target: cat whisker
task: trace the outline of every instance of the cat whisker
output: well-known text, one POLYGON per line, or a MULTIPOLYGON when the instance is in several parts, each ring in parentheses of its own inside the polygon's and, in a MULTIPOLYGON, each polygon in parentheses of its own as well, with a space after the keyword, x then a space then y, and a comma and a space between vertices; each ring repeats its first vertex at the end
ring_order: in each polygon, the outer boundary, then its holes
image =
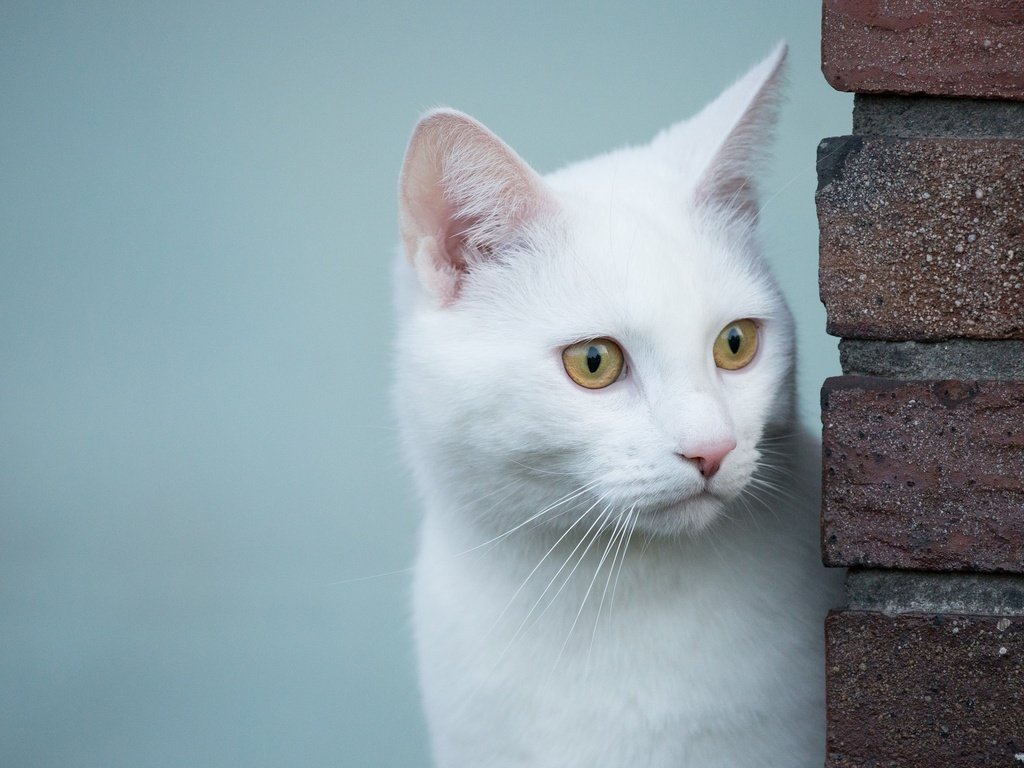
POLYGON ((771 473, 766 472, 756 475, 750 481, 767 488, 777 490, 788 495, 791 500, 798 500, 784 486, 779 484, 776 480, 784 480, 784 477, 775 477, 784 473, 779 472, 771 473))
POLYGON ((579 608, 567 633, 555 661, 556 669, 583 612, 598 576, 615 541, 616 534, 623 519, 624 512, 620 511, 615 519, 613 532, 609 537, 604 550, 587 588, 579 608))
MULTIPOLYGON (((414 569, 413 565, 405 568, 334 581, 326 582, 330 586, 338 586, 372 580, 384 577, 412 573, 414 569)), ((530 518, 515 528, 488 541, 457 554, 456 556, 462 556, 495 542, 508 535, 518 528, 543 514, 559 504, 564 503, 565 497, 563 499, 530 518)), ((477 504, 495 494, 519 484, 518 480, 513 480, 473 501, 456 508, 463 509, 477 504)), ((492 510, 500 503, 510 498, 513 494, 509 492, 493 505, 477 515, 477 519, 492 510)), ((583 486, 576 491, 582 491, 588 487, 583 486)), ((596 482, 587 485, 593 486, 596 482)), ((572 495, 575 491, 567 495, 572 495)))
POLYGON ((759 449, 766 450, 770 449, 782 455, 790 455, 787 453, 783 453, 780 449, 788 447, 792 447, 791 442, 788 438, 784 439, 778 439, 764 438, 755 445, 759 449))
POLYGON ((771 463, 762 457, 757 463, 751 479, 782 478, 791 473, 793 471, 779 464, 771 463))
POLYGON ((461 556, 477 550, 488 545, 496 542, 506 537, 525 526, 531 522, 536 520, 556 508, 585 494, 599 482, 595 480, 580 487, 514 526, 510 529, 480 544, 474 546, 457 554, 456 556, 461 556))
MULTIPOLYGON (((455 510, 460 511, 479 505, 480 503, 496 494, 522 484, 522 481, 517 478, 493 490, 474 500, 468 501, 456 507, 455 510)), ((512 492, 502 497, 499 501, 474 515, 473 519, 477 520, 485 516, 492 511, 497 505, 511 497, 515 493, 514 489, 512 492)))
POLYGON ((767 492, 773 497, 781 501, 787 501, 796 504, 801 503, 801 499, 790 491, 782 486, 772 482, 764 477, 753 477, 749 484, 767 492))
POLYGON ((816 169, 838 152, 843 151, 843 147, 841 142, 836 142, 837 148, 826 154, 818 156, 813 163, 804 163, 802 168, 785 182, 770 196, 765 199, 760 205, 760 209, 763 210, 795 181, 811 173, 816 173, 816 169))
POLYGON ((792 455, 777 451, 770 448, 761 448, 761 458, 757 461, 754 476, 765 478, 779 477, 781 479, 792 479, 798 476, 797 468, 792 463, 792 455), (764 460, 766 456, 779 458, 778 462, 770 463, 764 460))
POLYGON ((535 472, 540 474, 560 476, 573 476, 577 473, 571 472, 559 472, 551 470, 548 470, 532 466, 525 463, 509 457, 509 461, 530 471, 535 472))
POLYGON ((767 445, 776 445, 780 444, 791 443, 798 433, 793 432, 789 433, 775 433, 764 436, 759 439, 756 444, 757 449, 767 445))
POLYGON ((757 444, 757 449, 761 452, 768 453, 779 456, 786 459, 791 459, 793 455, 792 450, 782 450, 790 445, 785 442, 763 441, 757 444))
MULTIPOLYGON (((586 546, 574 564, 553 595, 544 606, 533 621, 534 625, 540 620, 570 582, 576 571, 585 558, 591 547, 597 540, 605 528, 606 523, 610 520, 613 514, 611 504, 603 509, 595 523, 585 533, 574 549, 569 555, 559 572, 563 569, 574 556, 576 551, 586 541, 586 546)), ((542 599, 547 591, 558 577, 557 571, 538 600, 542 599)))
POLYGON ((407 567, 405 568, 351 578, 326 582, 326 586, 339 586, 382 578, 392 576, 413 573, 414 567, 407 567))
POLYGON ((616 592, 621 574, 628 552, 628 546, 640 516, 640 512, 635 512, 631 528, 627 536, 613 584, 610 599, 608 616, 611 617, 613 613, 616 592))
MULTIPOLYGON (((569 563, 583 544, 587 542, 586 547, 569 570, 555 592, 530 624, 530 627, 537 625, 548 610, 555 602, 571 581, 573 576, 583 562, 591 548, 601 535, 613 513, 610 505, 604 508, 596 521, 590 527, 568 555, 565 560, 555 573, 535 603, 530 608, 505 651, 507 651, 526 626, 531 616, 541 603, 548 592, 558 579, 558 575, 569 563)), ((555 658, 555 669, 558 664, 558 658, 555 658)), ((559 659, 562 651, 559 651, 559 659)))
POLYGON ((602 593, 594 623, 590 644, 588 650, 586 668, 588 670, 595 640, 603 608, 619 554, 624 533, 636 506, 636 502, 627 510, 625 522, 620 529, 617 522, 610 541, 617 539, 615 550, 602 593))
POLYGON ((762 498, 752 487, 748 486, 745 490, 745 495, 761 506, 765 511, 773 516, 777 520, 779 519, 779 515, 778 511, 774 505, 770 504, 768 499, 762 498))
MULTIPOLYGON (((777 464, 773 465, 759 460, 756 473, 764 476, 777 475, 781 477, 792 477, 796 476, 795 470, 790 467, 777 464)), ((772 451, 769 449, 762 449, 762 458, 773 458, 783 462, 789 461, 789 457, 783 454, 772 451)))
MULTIPOLYGON (((533 576, 561 543, 581 521, 589 515, 592 510, 600 504, 604 497, 602 496, 576 519, 558 538, 541 558, 512 595, 487 633, 487 637, 495 630, 505 614, 533 576)), ((566 561, 552 579, 552 583, 568 562, 568 557, 566 561)), ((523 627, 522 623, 516 631, 516 637, 523 627)), ((550 581, 545 591, 552 585, 550 581)), ((523 623, 530 618, 528 614, 523 623)), ((536 607, 537 603, 535 603, 531 613, 536 607)), ((543 597, 543 592, 538 601, 543 597)))
POLYGON ((767 507, 765 500, 757 493, 758 485, 752 481, 743 489, 742 498, 749 498, 753 499, 763 506, 767 507))
POLYGON ((755 512, 748 503, 746 494, 741 492, 741 494, 737 497, 737 501, 742 504, 749 520, 754 527, 760 532, 761 530, 761 523, 755 512))
POLYGON ((639 557, 642 558, 646 552, 654 538, 654 534, 652 532, 648 531, 645 536, 644 544, 643 545, 639 557))
MULTIPOLYGON (((584 494, 580 493, 575 497, 564 502, 566 505, 564 509, 552 515, 551 514, 545 519, 540 515, 535 515, 529 520, 524 521, 523 525, 529 525, 525 530, 532 531, 549 522, 576 511, 580 507, 579 500, 584 494)), ((492 540, 485 553, 491 551, 499 545, 508 535, 515 531, 508 531, 492 540)), ((587 503, 585 499, 582 503, 587 503)))

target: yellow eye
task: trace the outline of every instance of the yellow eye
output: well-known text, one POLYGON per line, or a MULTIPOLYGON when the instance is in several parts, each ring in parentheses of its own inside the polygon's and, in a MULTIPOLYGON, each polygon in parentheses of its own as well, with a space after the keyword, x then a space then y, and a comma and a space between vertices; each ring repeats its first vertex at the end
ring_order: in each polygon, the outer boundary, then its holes
POLYGON ((749 364, 755 356, 758 345, 758 333, 756 324, 751 319, 741 319, 728 324, 718 335, 713 346, 713 354, 716 365, 720 368, 728 370, 738 370, 749 364))
POLYGON ((593 339, 568 346, 562 353, 563 364, 567 373, 572 380, 581 386, 591 389, 598 389, 606 387, 615 382, 622 372, 624 360, 623 352, 617 343, 607 338, 593 339))

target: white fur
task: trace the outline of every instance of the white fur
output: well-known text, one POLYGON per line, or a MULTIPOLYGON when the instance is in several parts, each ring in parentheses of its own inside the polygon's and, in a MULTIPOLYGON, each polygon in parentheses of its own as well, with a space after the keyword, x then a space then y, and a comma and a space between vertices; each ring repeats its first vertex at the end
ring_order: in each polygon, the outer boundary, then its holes
POLYGON ((781 47, 699 115, 662 133, 649 145, 621 150, 541 178, 488 130, 458 112, 442 110, 424 116, 410 142, 401 187, 404 258, 398 268, 401 317, 395 394, 403 441, 426 509, 414 584, 415 630, 423 695, 436 763, 441 767, 818 766, 824 756, 823 625, 836 580, 821 568, 817 545, 817 445, 793 425, 793 333, 791 317, 758 252, 751 175, 773 121, 779 68, 786 51, 781 47), (577 340, 614 337, 626 352, 626 375, 604 390, 585 390, 567 378, 560 351, 577 340), (721 371, 712 361, 712 342, 725 324, 744 317, 758 320, 761 344, 755 361, 740 371, 721 371), (694 463, 680 457, 729 439, 738 444, 707 484, 694 463))

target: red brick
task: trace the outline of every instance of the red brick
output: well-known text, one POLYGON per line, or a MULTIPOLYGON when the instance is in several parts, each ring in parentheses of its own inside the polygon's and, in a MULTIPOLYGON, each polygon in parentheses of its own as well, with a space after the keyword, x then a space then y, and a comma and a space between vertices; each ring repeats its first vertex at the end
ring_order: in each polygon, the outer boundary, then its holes
POLYGON ((825 140, 819 148, 817 206, 820 231, 820 292, 827 311, 829 333, 848 338, 895 340, 939 340, 947 338, 1024 339, 1024 141, 1012 139, 910 139, 853 136, 825 140))
POLYGON ((824 559, 828 565, 934 570, 1024 573, 1024 381, 910 381, 848 376, 827 379, 822 391, 823 446, 822 530, 824 559))
POLYGON ((1020 765, 1024 747, 1024 616, 1004 617, 994 616, 887 614, 859 611, 833 612, 826 621, 827 675, 827 768, 989 768, 1020 765))
POLYGON ((863 93, 922 94, 1024 100, 1024 3, 1018 0, 825 0, 823 6, 822 47, 822 70, 827 81, 837 90, 863 93))

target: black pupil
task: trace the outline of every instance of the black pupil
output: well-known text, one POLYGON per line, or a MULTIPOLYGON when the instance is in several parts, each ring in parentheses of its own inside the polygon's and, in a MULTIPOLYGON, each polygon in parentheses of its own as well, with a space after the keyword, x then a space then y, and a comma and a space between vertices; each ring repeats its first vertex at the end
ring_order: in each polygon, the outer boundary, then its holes
POLYGON ((590 346, 587 351, 586 361, 588 369, 590 373, 595 373, 601 365, 602 358, 600 350, 595 346, 590 346))
POLYGON ((729 329, 727 336, 727 342, 731 351, 734 355, 738 353, 742 339, 742 334, 734 327, 729 329))

